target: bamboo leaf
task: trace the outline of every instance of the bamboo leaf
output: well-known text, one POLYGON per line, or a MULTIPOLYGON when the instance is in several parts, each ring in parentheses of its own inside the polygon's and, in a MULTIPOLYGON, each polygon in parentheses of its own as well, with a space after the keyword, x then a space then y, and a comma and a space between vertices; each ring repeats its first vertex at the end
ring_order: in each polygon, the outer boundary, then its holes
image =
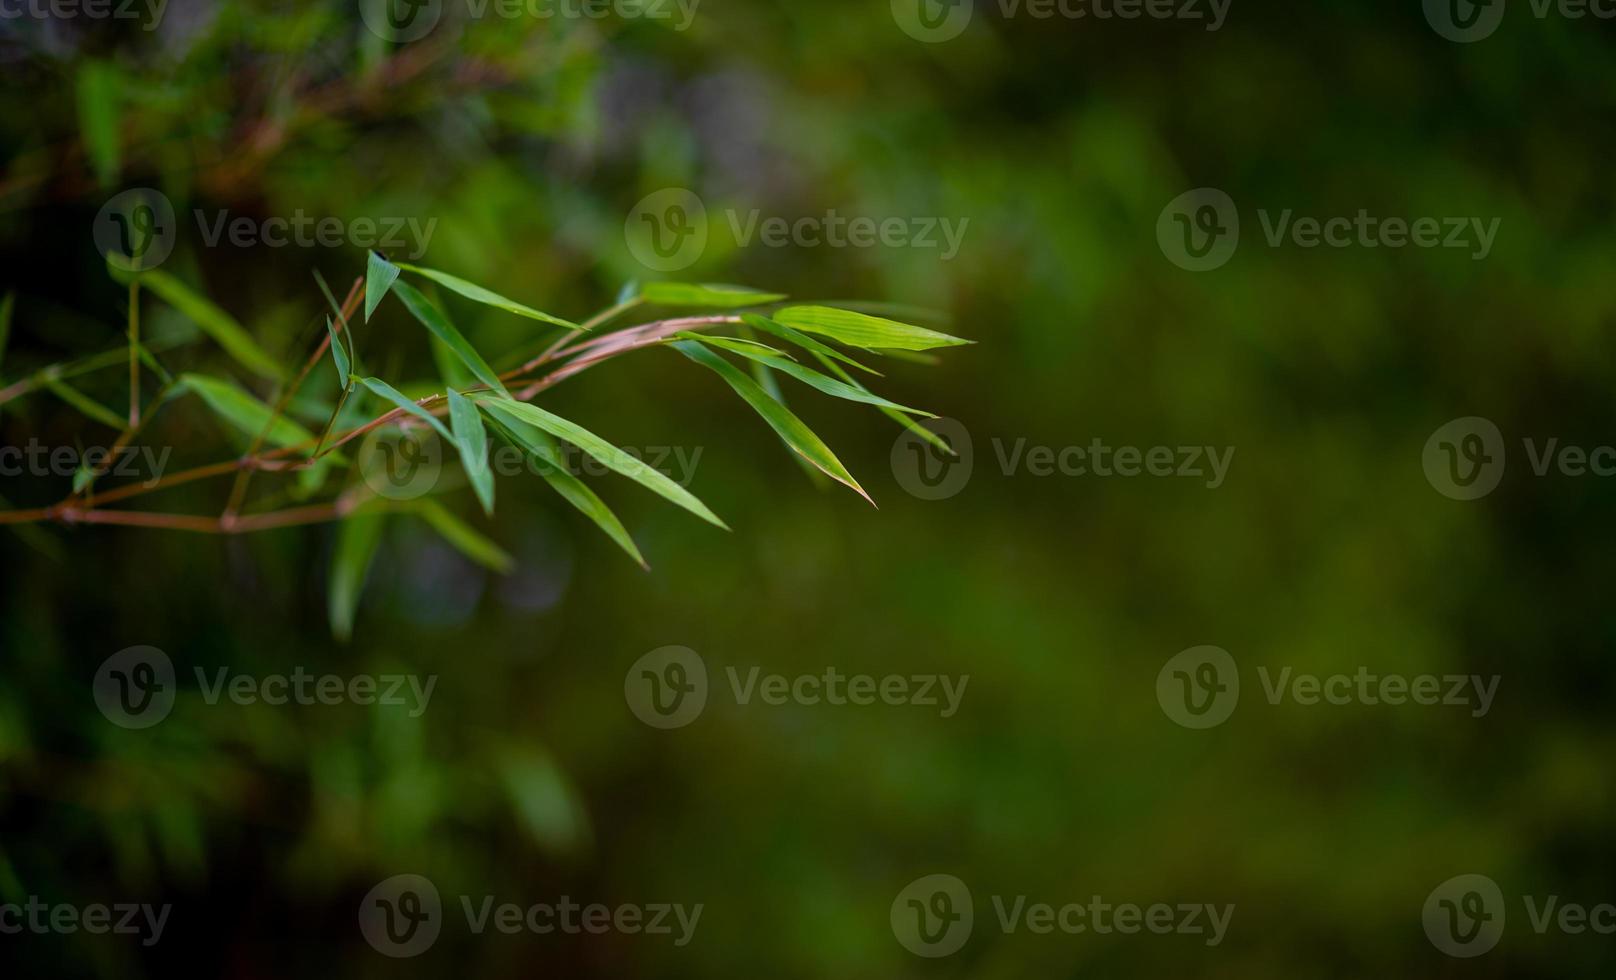
POLYGON ((342 340, 336 332, 331 318, 327 315, 326 324, 330 340, 330 347, 332 355, 339 377, 339 386, 345 390, 350 386, 352 373, 350 360, 342 340))
POLYGON ((86 60, 81 65, 77 78, 77 104, 82 143, 101 187, 109 187, 116 181, 121 167, 121 143, 119 129, 119 94, 124 85, 116 65, 100 60, 86 60))
POLYGON ((45 382, 45 387, 63 401, 91 419, 117 430, 122 430, 126 421, 116 413, 88 397, 59 379, 50 379, 45 382))
POLYGON ((937 417, 932 413, 901 405, 874 394, 861 386, 852 386, 771 352, 771 348, 744 341, 738 342, 728 338, 681 332, 675 337, 725 349, 792 377, 833 397, 930 418, 937 417))
POLYGON ((767 304, 785 299, 785 294, 763 292, 746 287, 721 284, 693 284, 666 282, 645 283, 641 288, 640 296, 645 302, 667 306, 688 306, 718 308, 732 308, 767 304))
POLYGON ((373 250, 368 252, 365 293, 365 320, 367 324, 375 310, 398 278, 400 273, 399 267, 391 263, 377 252, 373 250))
POLYGON ((283 373, 280 367, 257 343, 246 329, 224 310, 174 277, 161 270, 148 270, 134 274, 109 264, 109 271, 117 282, 126 283, 133 279, 161 298, 194 323, 225 350, 237 362, 260 376, 278 381, 283 380, 283 373))
POLYGON ((510 555, 436 501, 428 499, 416 504, 414 510, 447 541, 465 556, 481 566, 502 574, 508 573, 514 565, 514 561, 510 555))
POLYGON ((381 379, 367 376, 360 381, 370 390, 411 415, 426 422, 447 440, 453 441, 453 437, 447 428, 435 416, 428 412, 416 402, 381 379))
POLYGON ((448 394, 451 423, 456 443, 464 470, 485 512, 492 516, 494 504, 494 478, 489 462, 487 434, 480 414, 471 401, 451 388, 448 394))
POLYGON ((575 330, 580 328, 577 324, 522 304, 455 276, 436 270, 400 263, 399 268, 424 276, 471 300, 521 316, 575 330))
POLYGON ((881 372, 866 366, 840 351, 798 331, 758 314, 747 313, 740 316, 744 324, 788 341, 808 351, 834 359, 873 375, 881 376, 881 372))
MULTIPOLYGON (((266 429, 272 414, 270 407, 231 381, 207 375, 188 373, 181 375, 170 389, 165 401, 190 393, 198 395, 216 415, 244 434, 254 438, 266 429)), ((284 415, 279 415, 265 437, 268 442, 278 447, 299 445, 313 441, 313 435, 298 423, 284 415)))
POLYGON ((406 282, 398 281, 393 286, 393 291, 417 320, 448 346, 451 350, 471 371, 477 379, 502 395, 508 394, 503 384, 490 366, 443 313, 430 303, 425 296, 406 282))
POLYGON ((873 350, 887 349, 917 351, 973 343, 967 340, 903 322, 825 306, 794 306, 778 311, 772 318, 779 323, 806 332, 828 337, 851 346, 873 350))
POLYGON ((357 605, 380 542, 386 514, 354 514, 341 522, 330 568, 328 586, 328 614, 333 634, 344 643, 351 638, 357 605))
POLYGON ((672 344, 675 349, 697 363, 714 371, 773 428, 792 449, 829 476, 853 489, 873 505, 873 501, 820 438, 784 406, 770 397, 752 380, 728 362, 700 344, 690 341, 680 341, 672 344))
MULTIPOLYGON (((957 452, 948 442, 926 427, 922 426, 906 415, 893 409, 882 407, 880 411, 904 428, 945 454, 951 456, 957 456, 957 452)), ((862 384, 850 376, 841 366, 830 359, 815 352, 822 365, 839 377, 844 382, 856 388, 864 389, 862 384)))
POLYGON ((579 448, 609 468, 633 480, 712 524, 728 530, 727 526, 695 497, 664 474, 578 425, 535 406, 506 398, 488 397, 478 399, 480 404, 505 417, 528 423, 579 448))
POLYGON ((526 452, 534 459, 540 474, 553 489, 600 528, 642 568, 650 568, 633 540, 614 513, 590 488, 565 468, 556 445, 543 430, 510 418, 502 419, 490 414, 490 422, 503 439, 526 452))

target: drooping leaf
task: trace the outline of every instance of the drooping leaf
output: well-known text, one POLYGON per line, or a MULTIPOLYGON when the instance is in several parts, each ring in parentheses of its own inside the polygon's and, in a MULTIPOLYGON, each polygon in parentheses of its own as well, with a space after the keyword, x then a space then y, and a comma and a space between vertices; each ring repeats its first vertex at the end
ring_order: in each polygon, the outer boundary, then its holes
POLYGON ((386 515, 379 513, 353 514, 341 522, 331 562, 328 584, 328 614, 334 636, 345 643, 351 638, 357 605, 380 542, 386 515))
POLYGON ((416 402, 381 379, 369 377, 360 380, 367 388, 409 414, 428 423, 445 439, 453 442, 453 436, 437 417, 428 412, 416 402))
POLYGON ((512 557, 493 542, 456 516, 437 501, 426 499, 417 503, 414 509, 447 541, 465 556, 480 565, 502 574, 508 573, 514 565, 512 557))
POLYGON ((116 182, 121 166, 121 143, 119 129, 119 94, 125 84, 115 64, 100 60, 85 60, 80 66, 77 78, 77 104, 82 143, 101 187, 109 187, 116 182))
MULTIPOLYGON (((247 436, 254 438, 263 433, 272 413, 271 408, 231 381, 210 376, 190 373, 181 375, 169 390, 165 400, 191 393, 197 394, 217 416, 247 436)), ((265 440, 274 446, 285 447, 312 444, 314 437, 304 427, 281 414, 265 436, 265 440)), ((331 453, 328 458, 334 462, 346 462, 340 453, 331 453)), ((322 478, 327 461, 323 459, 315 467, 322 478)), ((305 479, 314 480, 317 475, 304 473, 305 479)))
MULTIPOLYGON (((925 428, 903 413, 889 408, 880 407, 881 412, 904 428, 945 454, 951 456, 957 456, 957 452, 946 441, 929 429, 925 428)), ((822 365, 846 383, 856 388, 864 389, 862 384, 852 377, 837 363, 824 355, 814 352, 822 365)))
POLYGON ((486 431, 480 413, 470 400, 451 388, 448 394, 451 423, 455 442, 466 474, 485 512, 492 516, 494 504, 494 479, 488 456, 488 444, 486 431))
POLYGON ((120 431, 127 421, 113 411, 90 398, 64 382, 57 379, 50 379, 45 383, 48 390, 88 418, 120 431))
POLYGON ((427 298, 407 282, 399 281, 393 285, 393 291, 417 320, 447 345, 450 349, 471 371, 477 379, 502 395, 508 394, 503 384, 490 366, 440 310, 433 306, 427 298))
POLYGON ((773 428, 790 447, 830 477, 847 485, 873 504, 869 496, 819 437, 783 405, 771 398, 752 380, 728 362, 700 344, 692 341, 678 341, 671 345, 691 360, 714 371, 773 428))
MULTIPOLYGON (((755 360, 748 361, 754 379, 768 395, 783 406, 790 408, 773 371, 768 366, 755 360)), ((811 464, 799 454, 793 451, 788 455, 818 489, 828 485, 828 478, 816 467, 811 464)), ((744 337, 749 340, 753 337, 747 325, 742 324, 740 329, 744 337)))
POLYGON ((723 309, 761 305, 778 301, 786 298, 785 294, 763 292, 746 287, 720 284, 692 284, 668 282, 645 283, 641 288, 640 296, 648 303, 670 306, 685 306, 719 308, 723 309))
POLYGON ((501 416, 528 423, 579 448, 610 469, 633 480, 712 524, 727 530, 727 526, 695 497, 664 474, 578 425, 535 406, 505 398, 487 397, 477 399, 479 403, 501 416))
POLYGON ((967 340, 910 324, 850 311, 821 306, 792 306, 774 313, 773 319, 783 325, 829 338, 856 347, 872 350, 886 349, 916 351, 973 343, 967 340))
POLYGON ((400 274, 400 268, 373 250, 368 253, 365 292, 365 319, 367 323, 400 274))
POLYGON ((436 270, 400 263, 399 268, 424 276, 473 301, 528 318, 572 329, 580 329, 577 324, 522 304, 458 277, 436 270))
POLYGON ((649 566, 619 519, 591 489, 567 469, 556 445, 543 430, 511 418, 502 418, 490 414, 490 422, 503 438, 532 457, 542 478, 566 500, 598 526, 643 569, 649 566))
POLYGON ((808 351, 828 357, 876 376, 881 376, 881 372, 862 364, 844 353, 800 332, 761 315, 752 313, 741 314, 743 324, 784 339, 808 351))
POLYGON ((225 350, 237 362, 260 376, 278 381, 283 380, 283 371, 240 323, 213 302, 162 270, 148 270, 137 273, 126 271, 109 264, 108 268, 114 279, 122 283, 135 279, 194 323, 225 350))
POLYGON ((902 405, 876 395, 861 387, 852 386, 781 356, 765 346, 727 338, 682 332, 674 335, 684 340, 702 343, 728 350, 799 380, 833 397, 931 418, 937 417, 932 413, 902 405))
POLYGON ((339 386, 345 389, 350 386, 351 364, 346 349, 341 337, 337 334, 332 321, 328 315, 326 322, 330 343, 331 352, 338 374, 339 386))

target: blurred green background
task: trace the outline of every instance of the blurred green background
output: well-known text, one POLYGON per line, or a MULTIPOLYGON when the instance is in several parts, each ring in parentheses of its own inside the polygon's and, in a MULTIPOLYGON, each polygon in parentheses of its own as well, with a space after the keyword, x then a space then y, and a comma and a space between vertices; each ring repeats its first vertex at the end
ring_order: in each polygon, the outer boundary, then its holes
MULTIPOLYGON (((205 247, 191 212, 436 218, 426 263, 577 321, 608 305, 626 280, 654 278, 627 249, 623 222, 647 193, 682 185, 706 201, 713 234, 701 262, 672 278, 743 283, 805 299, 868 299, 940 309, 975 346, 944 351, 933 366, 887 361, 880 392, 962 422, 976 447, 969 484, 944 501, 917 500, 893 475, 896 427, 873 411, 788 388, 792 406, 831 444, 880 505, 809 482, 769 430, 714 378, 666 350, 634 354, 558 387, 539 402, 625 445, 701 448, 692 489, 735 529, 723 534, 620 479, 593 479, 653 565, 644 573, 535 478, 503 478, 492 522, 463 490, 445 501, 519 560, 508 577, 472 565, 418 521, 391 519, 348 645, 325 622, 333 525, 226 538, 136 529, 44 526, 0 533, 0 900, 173 902, 165 939, 147 950, 123 937, 0 935, 0 958, 19 975, 418 976, 1205 976, 1608 976, 1611 937, 1533 932, 1519 896, 1616 900, 1611 828, 1615 791, 1608 480, 1532 475, 1519 440, 1609 445, 1616 300, 1610 26, 1511 8, 1495 36, 1464 46, 1440 38, 1415 3, 1234 2, 1226 24, 1016 17, 986 2, 957 39, 924 44, 900 30, 887 0, 703 0, 688 31, 637 19, 474 19, 456 2, 427 38, 391 45, 364 28, 355 2, 172 2, 155 32, 113 22, 0 20, 0 282, 18 294, 1 380, 121 345, 126 300, 89 234, 101 204, 125 187, 160 188, 181 214, 170 272, 214 299, 289 365, 312 349, 319 269, 340 293, 364 268, 362 249, 205 247), (704 903, 689 946, 647 936, 474 936, 452 910, 437 945, 415 960, 385 959, 362 941, 354 909, 380 879, 424 873, 444 893, 519 902, 704 903), (430 710, 205 704, 191 668, 438 675, 430 710), (917 707, 737 706, 720 677, 725 665, 773 672, 970 675, 957 715, 917 707), (1459 250, 1268 247, 1255 209, 1303 214, 1498 217, 1501 231, 1486 261, 1459 250), (1502 675, 1490 714, 1451 707, 1268 704, 1255 669, 1502 675), (1234 902, 1228 937, 1001 934, 989 895, 1059 903, 1234 902), (961 250, 739 246, 721 214, 968 218, 961 250), (1002 473, 993 444, 1084 445, 1236 447, 1227 481, 1002 473), (1511 919, 1499 947, 1474 961, 1448 959, 1424 935, 1420 909, 1438 883, 1474 871, 1501 884, 1511 919), (705 657, 714 689, 702 718, 674 732, 644 726, 624 704, 624 674, 642 654, 675 643, 705 657), (1421 473, 1422 446, 1449 419, 1477 414, 1496 422, 1513 454, 1498 491, 1474 503, 1447 499, 1421 473), (180 701, 165 723, 137 733, 108 724, 91 698, 91 678, 115 651, 159 646, 180 669, 180 701), (1155 235, 1166 202, 1202 185, 1223 188, 1241 207, 1243 242, 1227 266, 1196 275, 1166 261, 1155 235), (1156 674, 1179 651, 1205 643, 1227 648, 1242 668, 1241 706, 1216 729, 1182 729, 1156 703, 1156 674), (918 959, 894 939, 889 906, 911 880, 956 874, 976 895, 973 938, 953 957, 918 959), (97 137, 87 87, 114 109, 113 140, 97 137)), ((43 393, 0 406, 0 444, 104 444, 115 436, 43 393)), ((361 355, 395 379, 433 382, 434 365, 420 330, 391 302, 361 332, 361 355)), ((194 402, 169 406, 149 434, 185 466, 228 458, 242 447, 194 402)), ((477 347, 497 355, 549 339, 534 323, 446 298, 477 347)), ((228 488, 204 480, 131 505, 217 514, 228 488)), ((211 370, 273 394, 201 342, 161 355, 171 369, 211 370)), ((4 478, 0 492, 15 507, 60 500, 70 481, 4 478)), ((147 336, 182 342, 195 328, 149 298, 147 336)), ((105 405, 128 397, 116 367, 83 383, 105 405)))

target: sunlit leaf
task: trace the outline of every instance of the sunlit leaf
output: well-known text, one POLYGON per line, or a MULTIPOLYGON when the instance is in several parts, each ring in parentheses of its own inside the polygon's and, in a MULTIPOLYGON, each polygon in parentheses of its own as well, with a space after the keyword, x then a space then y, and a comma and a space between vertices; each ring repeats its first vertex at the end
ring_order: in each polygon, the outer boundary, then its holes
POLYGON ((393 291, 417 320, 447 345, 450 349, 471 371, 478 380, 501 394, 507 394, 505 387, 491 367, 441 311, 436 308, 424 295, 403 280, 394 284, 393 291))
POLYGON ((785 294, 763 292, 746 287, 717 284, 693 284, 666 282, 645 283, 640 289, 640 297, 649 303, 670 306, 687 306, 717 308, 732 308, 767 304, 786 298, 785 294))
POLYGON ((809 385, 833 397, 880 407, 935 419, 935 414, 901 405, 876 395, 863 388, 847 384, 784 357, 762 345, 721 337, 682 332, 674 335, 684 340, 699 342, 724 349, 760 363, 809 385))
POLYGON ((339 386, 345 389, 350 386, 351 364, 345 346, 335 329, 330 316, 325 319, 330 341, 330 349, 338 374, 339 386))
POLYGON ((528 423, 577 447, 614 471, 626 476, 714 525, 727 529, 725 524, 694 496, 658 470, 572 422, 530 404, 493 397, 477 399, 480 404, 500 415, 528 423))
POLYGON ((448 397, 453 435, 465 472, 485 512, 492 516, 494 504, 494 479, 488 456, 488 440, 481 416, 475 405, 457 391, 450 389, 448 397))
POLYGON ((453 440, 453 436, 440 420, 423 408, 416 402, 381 379, 369 377, 360 380, 367 388, 409 414, 429 424, 447 440, 453 440))
POLYGON ((522 304, 458 277, 436 270, 400 263, 399 268, 424 276, 473 301, 528 318, 572 329, 580 329, 577 324, 522 304))
POLYGON ((811 352, 834 359, 873 375, 881 376, 881 373, 855 360, 844 353, 800 332, 761 315, 752 313, 741 314, 742 323, 751 327, 784 339, 811 352))
POLYGON ((417 503, 414 509, 447 541, 465 556, 480 565, 502 574, 508 573, 514 565, 512 557, 487 538, 460 519, 435 500, 424 500, 417 503))
POLYGON ((351 515, 340 523, 330 568, 328 586, 328 613, 333 634, 344 643, 351 637, 357 606, 365 581, 379 545, 386 518, 385 514, 368 513, 351 515))
POLYGON ((566 500, 591 520, 643 568, 649 567, 632 539, 617 517, 593 491, 566 468, 557 446, 543 430, 511 418, 502 418, 490 414, 490 421, 502 437, 534 459, 541 477, 566 500))
MULTIPOLYGON (((901 412, 888 408, 882 407, 878 410, 907 430, 947 455, 957 457, 957 452, 943 439, 935 433, 901 412)), ((822 365, 846 383, 856 388, 863 389, 862 384, 852 377, 837 363, 824 355, 814 352, 822 365)))
POLYGON ((772 318, 780 324, 806 332, 824 336, 851 346, 874 350, 888 349, 916 351, 973 343, 966 340, 914 325, 846 310, 820 306, 794 306, 777 311, 772 318))
POLYGON ((714 371, 773 428, 790 447, 830 477, 847 485, 873 504, 869 496, 819 437, 784 406, 772 398, 752 380, 727 361, 700 344, 692 341, 679 341, 671 345, 691 360, 714 371))

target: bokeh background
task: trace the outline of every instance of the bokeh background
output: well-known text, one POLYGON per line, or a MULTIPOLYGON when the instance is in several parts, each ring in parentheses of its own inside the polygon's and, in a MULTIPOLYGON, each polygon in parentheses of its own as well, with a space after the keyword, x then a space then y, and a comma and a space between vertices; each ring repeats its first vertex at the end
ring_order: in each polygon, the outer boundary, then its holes
MULTIPOLYGON (((169 271, 214 299, 289 365, 306 357, 322 302, 311 269, 342 291, 364 268, 362 249, 206 247, 188 214, 414 216, 439 222, 423 262, 575 320, 609 305, 624 281, 651 278, 625 247, 624 218, 651 191, 688 186, 716 216, 703 260, 675 278, 938 308, 973 346, 887 367, 882 393, 961 421, 976 446, 971 479, 955 497, 927 502, 904 491, 889 462, 899 429, 873 411, 788 389, 792 405, 834 447, 880 506, 808 481, 765 426, 711 376, 666 350, 633 355, 558 387, 540 402, 626 445, 701 448, 693 489, 735 528, 721 533, 621 479, 593 480, 652 563, 644 573, 534 477, 502 479, 491 522, 463 489, 444 501, 518 559, 505 577, 471 564, 420 521, 391 519, 349 643, 333 640, 325 604, 335 526, 224 538, 125 528, 0 528, 0 897, 174 903, 165 938, 149 950, 120 937, 0 935, 0 959, 12 975, 591 976, 1608 976, 1610 937, 1532 932, 1519 896, 1616 900, 1609 561, 1616 539, 1607 479, 1532 474, 1520 440, 1609 445, 1616 300, 1610 25, 1511 8, 1496 35, 1464 46, 1436 35, 1417 2, 1233 2, 1226 24, 1017 17, 985 2, 959 38, 924 44, 900 30, 886 0, 703 0, 688 31, 626 19, 473 19, 456 3, 429 37, 395 46, 366 31, 354 2, 172 2, 155 32, 110 22, 0 20, 0 281, 18 297, 0 379, 120 346, 125 307, 89 232, 101 204, 125 187, 159 187, 183 216, 169 271), (454 916, 426 955, 395 962, 365 945, 354 912, 372 885, 402 871, 428 875, 446 897, 704 904, 695 940, 681 949, 653 936, 473 936, 454 916), (430 710, 206 705, 189 669, 437 674, 430 710), (915 707, 737 706, 716 681, 724 665, 782 673, 969 674, 958 715, 915 707), (1229 937, 1000 934, 989 896, 1083 903, 1096 893, 1114 902, 1235 902, 1229 937), (1317 215, 1475 216, 1502 224, 1486 261, 1459 250, 1268 247, 1255 209, 1317 215), (1501 674, 1494 708, 1270 705, 1254 671, 1501 674), (968 218, 962 250, 737 246, 719 215, 728 207, 770 215, 968 218), (1227 482, 1002 473, 992 443, 1060 446, 1235 446, 1227 482), (703 717, 675 732, 646 727, 624 705, 624 671, 646 652, 674 643, 699 651, 716 680, 703 717), (105 658, 140 643, 162 648, 181 670, 180 701, 166 722, 139 733, 108 724, 90 694, 105 658), (1443 880, 1474 871, 1500 883, 1511 918, 1498 948, 1474 961, 1448 959, 1424 935, 1421 905, 1443 880), (1421 472, 1422 446, 1448 419, 1478 414, 1498 424, 1512 455, 1499 489, 1479 502, 1449 500, 1421 472), (1230 721, 1204 732, 1173 724, 1156 700, 1156 676, 1170 656, 1203 643, 1231 651, 1246 687, 1230 721), (976 895, 976 933, 953 957, 921 960, 895 941, 888 909, 909 881, 956 874, 976 895), (1155 233, 1165 203, 1207 185, 1239 203, 1246 234, 1228 265, 1196 275, 1166 261, 1155 233)), ((0 444, 105 444, 115 434, 42 392, 0 406, 0 444)), ((434 364, 420 330, 391 302, 362 330, 361 355, 388 378, 433 382, 434 364)), ((241 444, 194 403, 174 403, 148 434, 184 466, 229 457, 241 444)), ((170 367, 221 372, 270 397, 160 301, 147 300, 145 329, 170 367)), ((500 354, 549 339, 534 323, 448 298, 478 348, 500 354)), ((228 488, 210 480, 136 503, 217 514, 228 488)), ((7 478, 0 491, 12 507, 60 500, 69 481, 7 478)), ((115 407, 128 396, 119 369, 83 378, 84 391, 115 407)))

